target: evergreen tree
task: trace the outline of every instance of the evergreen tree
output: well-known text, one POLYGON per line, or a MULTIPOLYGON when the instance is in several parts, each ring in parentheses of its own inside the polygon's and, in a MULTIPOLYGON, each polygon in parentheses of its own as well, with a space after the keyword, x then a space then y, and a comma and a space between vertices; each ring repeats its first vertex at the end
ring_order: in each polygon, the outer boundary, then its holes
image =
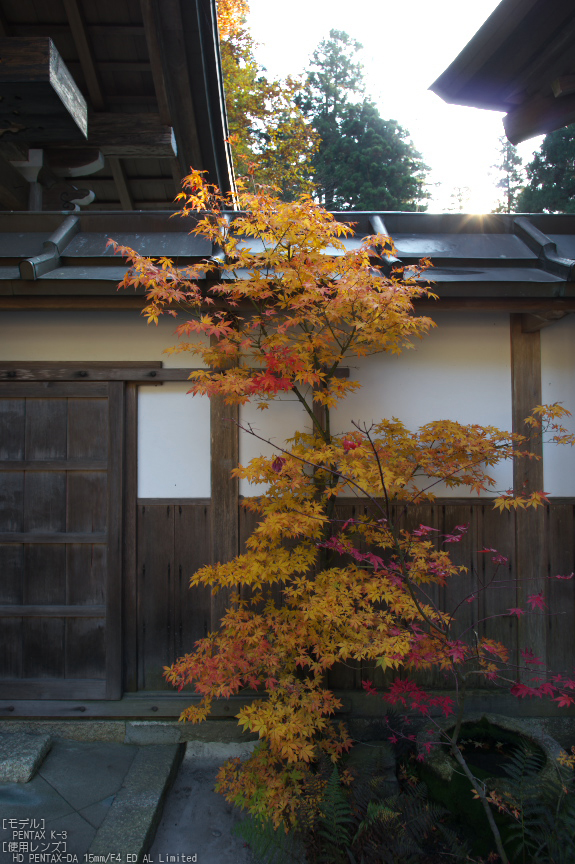
POLYGON ((575 123, 565 128, 552 132, 545 136, 540 150, 526 168, 528 182, 518 199, 518 209, 522 212, 575 213, 575 123))
POLYGON ((357 209, 372 210, 409 210, 424 209, 423 202, 429 195, 425 190, 425 176, 427 169, 408 137, 408 133, 393 120, 383 120, 374 102, 366 97, 362 66, 356 58, 361 44, 341 31, 331 30, 328 40, 323 40, 313 54, 308 72, 305 96, 299 102, 305 115, 312 120, 313 127, 320 139, 319 149, 312 157, 317 196, 326 209, 337 210, 357 209))
POLYGON ((503 193, 494 212, 499 213, 510 213, 518 211, 518 202, 519 196, 523 189, 525 180, 522 161, 515 147, 507 140, 505 136, 501 136, 499 140, 499 149, 500 159, 498 163, 492 166, 500 175, 496 185, 503 193))

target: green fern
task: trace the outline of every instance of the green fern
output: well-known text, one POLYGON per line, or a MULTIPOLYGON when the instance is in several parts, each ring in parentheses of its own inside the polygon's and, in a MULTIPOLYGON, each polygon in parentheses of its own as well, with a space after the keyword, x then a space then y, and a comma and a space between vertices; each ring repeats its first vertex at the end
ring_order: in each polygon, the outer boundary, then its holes
POLYGON ((512 852, 513 860, 524 864, 572 864, 575 860, 575 786, 572 775, 568 775, 558 767, 555 777, 542 779, 540 773, 544 760, 530 748, 522 747, 513 754, 505 770, 512 782, 514 795, 520 810, 520 817, 517 824, 510 826, 507 833, 507 841, 512 852))
POLYGON ((335 765, 326 787, 320 809, 320 814, 316 830, 318 835, 323 842, 319 860, 334 864, 349 861, 348 850, 351 844, 353 819, 348 795, 342 787, 337 769, 335 765))
POLYGON ((302 858, 301 841, 292 833, 287 834, 281 829, 275 829, 271 820, 261 820, 250 816, 233 826, 232 832, 237 836, 241 837, 248 846, 258 864, 301 864, 302 858))

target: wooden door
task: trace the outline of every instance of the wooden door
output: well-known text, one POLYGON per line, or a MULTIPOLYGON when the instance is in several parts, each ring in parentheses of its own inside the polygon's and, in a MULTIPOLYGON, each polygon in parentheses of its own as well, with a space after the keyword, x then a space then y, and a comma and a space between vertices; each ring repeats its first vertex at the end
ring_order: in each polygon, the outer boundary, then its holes
POLYGON ((0 699, 112 699, 121 697, 121 596, 122 476, 124 385, 120 382, 72 382, 40 381, 21 383, 0 383, 0 699))

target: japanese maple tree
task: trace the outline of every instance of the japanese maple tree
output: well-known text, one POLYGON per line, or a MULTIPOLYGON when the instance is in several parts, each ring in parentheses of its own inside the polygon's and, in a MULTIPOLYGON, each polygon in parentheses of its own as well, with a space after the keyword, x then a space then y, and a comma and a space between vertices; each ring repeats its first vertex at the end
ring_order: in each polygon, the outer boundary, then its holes
MULTIPOLYGON (((306 196, 286 204, 271 189, 240 193, 240 213, 195 171, 185 181, 182 216, 194 216, 193 232, 209 239, 222 253, 184 271, 167 259, 151 259, 118 245, 131 264, 123 286, 145 285, 148 301, 145 314, 150 323, 165 314, 180 318, 176 331, 181 340, 171 351, 186 351, 208 367, 192 373, 192 393, 223 396, 231 405, 254 399, 266 409, 277 395, 289 392, 298 399, 307 425, 271 457, 259 457, 234 472, 262 486, 262 495, 244 502, 261 516, 244 553, 230 561, 206 565, 193 576, 190 584, 237 589, 218 631, 197 642, 194 650, 165 671, 167 679, 180 689, 191 686, 202 700, 185 710, 181 718, 199 723, 208 716, 212 701, 250 689, 260 695, 238 713, 240 726, 259 735, 262 743, 247 762, 230 761, 220 772, 220 788, 232 801, 277 824, 294 825, 305 801, 307 808, 317 805, 317 785, 309 782, 321 754, 335 760, 352 745, 344 725, 331 721, 339 702, 326 685, 326 674, 336 663, 371 660, 384 669, 437 667, 452 672, 460 689, 469 674, 496 677, 507 662, 506 647, 484 637, 454 635, 454 615, 431 602, 426 589, 459 575, 447 548, 462 537, 466 526, 458 526, 438 543, 428 525, 408 530, 405 516, 411 505, 431 500, 437 482, 478 492, 494 487, 489 471, 501 460, 520 455, 524 438, 493 428, 438 420, 412 432, 396 419, 356 425, 345 434, 333 434, 329 410, 360 384, 338 375, 338 368, 350 358, 381 352, 398 353, 426 334, 433 322, 413 312, 416 298, 434 296, 424 281, 428 261, 413 268, 389 267, 394 248, 389 236, 375 235, 348 249, 343 242, 353 231, 306 196), (335 506, 339 495, 352 493, 367 502, 366 516, 338 523, 335 506), (280 587, 281 602, 274 599, 270 587, 280 587)), ((556 440, 569 440, 558 424, 564 409, 539 407, 530 420, 534 435, 548 424, 556 440)), ((539 506, 542 493, 519 497, 510 492, 497 498, 499 508, 539 506)), ((571 700, 569 687, 557 682, 552 697, 571 700)), ((535 593, 529 600, 535 608, 540 602, 535 593)))

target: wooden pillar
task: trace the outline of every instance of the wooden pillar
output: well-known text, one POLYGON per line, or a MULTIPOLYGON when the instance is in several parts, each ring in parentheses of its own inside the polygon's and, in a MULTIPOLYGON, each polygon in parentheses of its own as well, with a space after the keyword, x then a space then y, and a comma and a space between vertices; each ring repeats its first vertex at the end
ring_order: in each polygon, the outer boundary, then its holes
MULTIPOLYGON (((523 332, 523 314, 510 314, 512 398, 512 431, 522 434, 529 434, 529 427, 523 422, 535 406, 542 403, 540 332, 523 332)), ((529 595, 545 592, 548 556, 547 551, 547 512, 545 506, 536 509, 518 510, 516 516, 515 559, 515 573, 517 580, 517 605, 526 610, 531 609, 526 600, 529 595)), ((546 663, 546 620, 544 614, 537 612, 520 618, 518 624, 519 650, 529 646, 542 661, 546 663)), ((521 495, 543 490, 543 461, 517 457, 514 461, 513 474, 515 493, 521 495)), ((525 448, 541 458, 542 454, 542 438, 538 437, 525 448)))
MULTIPOLYGON (((211 442, 211 515, 212 563, 223 563, 230 560, 239 554, 239 510, 238 479, 231 476, 231 471, 238 465, 239 451, 239 413, 238 406, 225 404, 223 396, 211 396, 210 403, 211 442)), ((230 589, 223 589, 212 593, 211 606, 211 629, 215 630, 229 605, 230 589)))

